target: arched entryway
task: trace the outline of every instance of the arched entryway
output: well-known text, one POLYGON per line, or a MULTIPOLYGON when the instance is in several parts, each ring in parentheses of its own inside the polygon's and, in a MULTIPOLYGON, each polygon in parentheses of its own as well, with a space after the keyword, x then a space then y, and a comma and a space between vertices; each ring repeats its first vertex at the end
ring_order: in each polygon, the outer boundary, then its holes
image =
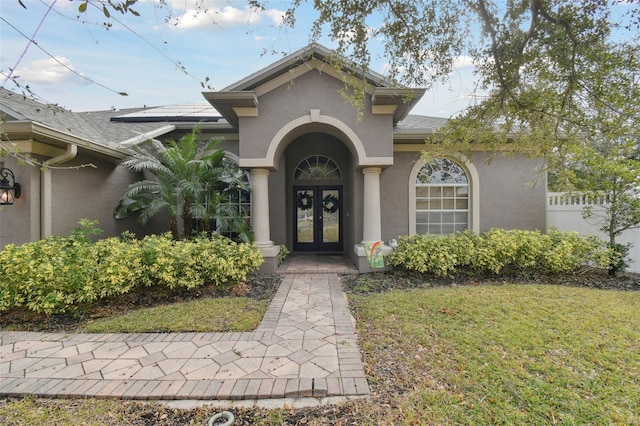
POLYGON ((286 149, 284 154, 288 205, 287 223, 289 246, 294 252, 316 253, 327 252, 340 253, 344 252, 345 242, 353 239, 349 212, 352 211, 351 183, 353 163, 350 152, 343 142, 333 136, 323 133, 309 133, 296 138, 286 149))

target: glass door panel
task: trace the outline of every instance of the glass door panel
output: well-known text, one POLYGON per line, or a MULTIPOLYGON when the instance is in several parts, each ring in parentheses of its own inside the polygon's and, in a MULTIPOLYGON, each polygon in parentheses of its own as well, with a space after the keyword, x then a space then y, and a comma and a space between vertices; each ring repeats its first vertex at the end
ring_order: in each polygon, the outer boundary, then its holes
POLYGON ((314 190, 312 189, 295 189, 296 219, 296 234, 298 243, 314 243, 314 224, 315 220, 314 207, 314 190))
POLYGON ((324 251, 343 251, 342 236, 342 186, 306 186, 304 187, 295 187, 293 192, 294 198, 294 213, 295 217, 294 230, 294 250, 319 252, 324 251))
POLYGON ((322 243, 340 243, 340 227, 341 207, 340 193, 339 189, 321 189, 322 199, 322 243))

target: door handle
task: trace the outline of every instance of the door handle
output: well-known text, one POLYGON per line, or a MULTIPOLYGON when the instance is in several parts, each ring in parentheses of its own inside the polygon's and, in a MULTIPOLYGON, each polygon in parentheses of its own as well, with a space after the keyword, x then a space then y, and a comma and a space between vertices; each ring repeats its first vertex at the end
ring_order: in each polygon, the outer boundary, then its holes
POLYGON ((319 215, 318 220, 322 220, 322 216, 320 216, 319 215))

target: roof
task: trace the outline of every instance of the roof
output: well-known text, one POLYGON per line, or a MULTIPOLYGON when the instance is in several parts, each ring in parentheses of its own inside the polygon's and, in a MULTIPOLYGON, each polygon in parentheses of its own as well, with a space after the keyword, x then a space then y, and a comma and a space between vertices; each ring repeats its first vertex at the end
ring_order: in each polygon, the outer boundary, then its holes
POLYGON ((425 92, 423 88, 410 88, 391 86, 382 75, 370 70, 361 70, 357 65, 347 61, 336 53, 316 43, 299 50, 219 91, 213 92, 203 92, 203 96, 210 102, 233 127, 237 129, 239 124, 239 116, 255 116, 258 112, 259 97, 311 70, 317 69, 342 81, 346 73, 364 81, 366 92, 370 94, 374 107, 394 107, 392 112, 394 125, 406 117, 425 92))
POLYGON ((434 117, 417 115, 408 115, 405 119, 398 123, 394 129, 394 138, 402 139, 423 137, 434 133, 448 122, 447 118, 434 117))
POLYGON ((209 103, 201 102, 202 103, 179 104, 175 105, 163 106, 139 110, 111 117, 112 122, 134 123, 153 122, 219 122, 222 118, 219 112, 213 108, 209 103))
MULTIPOLYGON (((336 64, 340 58, 335 52, 317 43, 313 43, 286 56, 280 60, 220 90, 223 92, 252 90, 268 81, 288 72, 292 69, 307 62, 313 58, 319 59, 324 62, 332 64, 336 64)), ((376 87, 388 87, 383 76, 371 70, 362 73, 353 63, 339 63, 346 72, 360 77, 364 77, 367 82, 376 87)))
POLYGON ((311 67, 316 67, 336 76, 343 71, 364 79, 374 108, 393 110, 394 122, 394 139, 422 139, 431 134, 446 123, 447 119, 412 115, 407 114, 424 94, 424 89, 390 87, 383 76, 370 70, 362 72, 354 64, 341 62, 339 71, 333 67, 339 59, 336 53, 318 44, 311 44, 217 92, 203 92, 204 97, 208 102, 100 111, 74 112, 55 105, 41 103, 27 96, 0 88, 0 124, 9 138, 30 138, 63 148, 65 144, 78 144, 84 149, 114 158, 123 158, 128 152, 128 146, 167 134, 178 129, 190 130, 198 123, 205 130, 224 132, 237 131, 238 111, 247 114, 257 113, 258 97, 270 90, 272 81, 293 78, 311 67))
POLYGON ((127 151, 127 146, 166 134, 180 127, 192 128, 195 122, 211 123, 215 127, 228 130, 229 126, 211 106, 205 103, 105 111, 74 112, 55 105, 44 104, 24 95, 3 88, 0 92, 0 118, 4 132, 13 131, 16 136, 25 137, 26 133, 39 134, 46 133, 46 142, 54 142, 57 136, 58 140, 70 143, 81 143, 86 149, 110 152, 121 158, 127 151))

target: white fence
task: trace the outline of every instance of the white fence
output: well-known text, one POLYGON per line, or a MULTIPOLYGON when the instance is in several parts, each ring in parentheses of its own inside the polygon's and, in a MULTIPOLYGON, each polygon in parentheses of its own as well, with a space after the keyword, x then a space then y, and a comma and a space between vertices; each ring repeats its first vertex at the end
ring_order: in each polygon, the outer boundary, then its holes
MULTIPOLYGON (((608 236, 599 230, 599 226, 589 223, 583 219, 582 214, 584 206, 590 205, 594 211, 602 210, 601 205, 606 203, 606 198, 593 199, 580 194, 550 193, 547 194, 547 205, 546 209, 547 221, 547 229, 556 228, 562 231, 570 232, 575 231, 581 234, 596 234, 608 242, 608 236)), ((616 239, 617 242, 623 244, 632 243, 629 253, 629 265, 628 270, 634 272, 640 272, 640 229, 626 230, 621 236, 616 239)))

